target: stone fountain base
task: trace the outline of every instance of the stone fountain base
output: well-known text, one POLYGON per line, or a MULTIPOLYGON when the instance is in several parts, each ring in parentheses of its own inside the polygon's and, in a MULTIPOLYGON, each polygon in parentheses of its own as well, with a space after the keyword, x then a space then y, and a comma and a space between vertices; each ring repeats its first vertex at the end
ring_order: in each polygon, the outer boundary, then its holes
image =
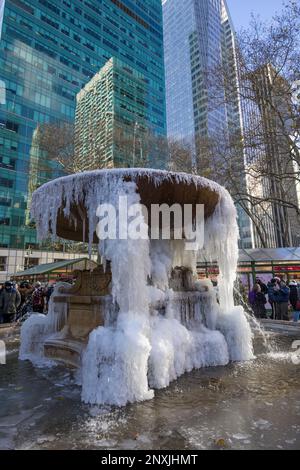
POLYGON ((110 270, 104 272, 103 267, 100 267, 91 272, 89 271, 77 272, 77 279, 75 285, 69 288, 60 288, 60 295, 54 296, 53 300, 54 304, 59 304, 64 303, 67 307, 67 315, 66 324, 62 325, 60 331, 46 340, 44 344, 44 351, 45 357, 61 362, 73 367, 79 367, 81 362, 81 355, 87 343, 90 332, 99 326, 103 326, 105 322, 105 317, 110 310, 109 306, 112 306, 112 300, 110 293, 111 274, 110 270))
POLYGON ((296 336, 300 337, 300 323, 298 322, 286 321, 267 319, 265 319, 260 320, 260 321, 263 326, 265 330, 286 336, 291 336, 295 337, 296 336))
POLYGON ((80 367, 82 354, 86 345, 86 341, 81 341, 72 339, 67 337, 65 338, 51 338, 45 341, 44 346, 44 356, 57 362, 61 362, 67 366, 76 368, 80 367))
MULTIPOLYGON (((86 347, 90 332, 99 326, 112 325, 117 317, 117 308, 114 304, 110 294, 111 274, 110 270, 104 272, 102 266, 92 272, 88 271, 77 272, 77 279, 74 286, 59 288, 59 295, 53 296, 54 308, 61 306, 66 308, 67 313, 65 322, 61 322, 56 333, 47 338, 44 343, 44 356, 71 367, 80 367, 83 352, 86 347)), ((197 316, 202 316, 205 324, 204 311, 210 298, 205 287, 202 293, 195 290, 193 274, 188 268, 174 268, 168 285, 173 291, 172 301, 177 307, 179 321, 187 327, 197 320, 197 316), (200 308, 196 307, 200 301, 200 308)), ((150 305, 153 311, 165 312, 167 299, 161 305, 150 305)))

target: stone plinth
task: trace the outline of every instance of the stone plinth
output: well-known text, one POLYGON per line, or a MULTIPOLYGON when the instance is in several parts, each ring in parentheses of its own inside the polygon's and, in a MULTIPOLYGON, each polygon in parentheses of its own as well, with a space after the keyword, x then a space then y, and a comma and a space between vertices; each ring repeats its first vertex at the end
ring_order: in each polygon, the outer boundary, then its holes
POLYGON ((285 336, 286 335, 295 337, 296 336, 300 338, 300 322, 285 321, 268 319, 261 319, 260 321, 263 326, 265 330, 284 335, 285 336))
POLYGON ((113 303, 110 294, 111 274, 110 270, 104 272, 103 267, 100 267, 91 272, 87 271, 77 272, 77 279, 75 284, 69 288, 60 288, 60 295, 54 297, 54 303, 67 303, 67 321, 62 330, 57 334, 47 339, 44 344, 44 348, 45 356, 51 359, 64 362, 71 366, 79 366, 81 361, 81 355, 87 343, 90 332, 99 326, 103 326, 105 321, 105 313, 108 303, 113 303))

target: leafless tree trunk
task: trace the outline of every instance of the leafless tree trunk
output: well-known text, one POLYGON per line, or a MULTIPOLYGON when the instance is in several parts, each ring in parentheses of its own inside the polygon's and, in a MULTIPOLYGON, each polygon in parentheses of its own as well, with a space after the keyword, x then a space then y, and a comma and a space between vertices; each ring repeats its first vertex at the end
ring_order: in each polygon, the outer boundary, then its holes
POLYGON ((297 192, 300 187, 300 155, 299 150, 300 132, 300 8, 299 2, 289 1, 281 12, 275 16, 270 24, 263 24, 257 18, 253 17, 249 28, 240 32, 236 39, 236 56, 233 62, 232 50, 228 52, 228 60, 224 60, 207 73, 207 80, 215 98, 210 104, 210 112, 221 106, 231 110, 238 102, 243 116, 242 128, 224 126, 224 135, 208 133, 207 138, 198 138, 197 143, 198 163, 198 171, 226 186, 235 200, 248 214, 257 230, 262 246, 267 246, 268 238, 265 227, 261 222, 262 217, 267 222, 273 223, 284 244, 289 244, 291 239, 288 223, 282 225, 282 220, 292 220, 295 230, 300 226, 300 212, 297 192), (232 76, 238 76, 238 82, 232 76), (236 74, 232 73, 234 66, 236 74))

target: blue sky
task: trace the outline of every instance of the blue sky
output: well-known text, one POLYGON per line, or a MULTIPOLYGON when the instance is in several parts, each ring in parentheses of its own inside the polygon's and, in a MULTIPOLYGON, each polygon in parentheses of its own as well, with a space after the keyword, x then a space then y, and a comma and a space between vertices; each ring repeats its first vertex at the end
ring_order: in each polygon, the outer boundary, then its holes
POLYGON ((234 23, 235 28, 237 31, 242 27, 247 27, 251 17, 252 11, 255 15, 259 14, 262 20, 266 20, 271 19, 275 12, 282 10, 283 0, 226 0, 234 23))

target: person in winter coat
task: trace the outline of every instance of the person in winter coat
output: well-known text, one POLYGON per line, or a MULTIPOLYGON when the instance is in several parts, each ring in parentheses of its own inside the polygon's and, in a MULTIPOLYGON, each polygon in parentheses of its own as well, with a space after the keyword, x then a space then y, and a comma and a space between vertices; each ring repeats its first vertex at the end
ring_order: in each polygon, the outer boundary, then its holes
POLYGON ((276 283, 276 279, 274 278, 268 283, 267 288, 268 300, 271 306, 272 310, 272 319, 275 319, 276 317, 276 304, 274 294, 274 290, 276 283))
POLYGON ((21 304, 19 308, 19 310, 21 309, 26 302, 27 298, 31 295, 34 290, 34 289, 30 283, 29 281, 22 281, 19 286, 19 289, 18 289, 21 296, 21 304))
POLYGON ((278 320, 282 320, 289 321, 288 310, 289 298, 290 294, 290 290, 285 281, 281 280, 277 280, 274 289, 274 299, 276 303, 276 319, 278 320))
POLYGON ((35 288, 32 294, 32 306, 33 312, 42 313, 44 312, 45 298, 45 293, 43 288, 40 282, 35 283, 35 288))
POLYGON ((0 323, 9 323, 14 321, 16 315, 17 309, 21 302, 21 298, 20 294, 11 281, 5 281, 4 287, 1 291, 0 296, 0 323))
POLYGON ((266 284, 263 283, 260 279, 256 279, 256 284, 258 284, 260 286, 262 294, 265 295, 268 293, 268 289, 266 284))
POLYGON ((265 296, 263 293, 259 284, 255 284, 255 285, 249 295, 249 301, 252 307, 254 314, 256 318, 265 318, 267 317, 266 312, 266 306, 265 308, 266 300, 265 296))
POLYGON ((290 302, 292 306, 293 310, 293 318, 294 322, 296 322, 300 321, 300 290, 298 285, 296 281, 292 280, 289 285, 290 291, 290 302))
POLYGON ((289 285, 289 286, 290 291, 289 300, 295 312, 297 308, 297 304, 298 300, 300 300, 298 297, 298 286, 296 281, 291 281, 289 285))

